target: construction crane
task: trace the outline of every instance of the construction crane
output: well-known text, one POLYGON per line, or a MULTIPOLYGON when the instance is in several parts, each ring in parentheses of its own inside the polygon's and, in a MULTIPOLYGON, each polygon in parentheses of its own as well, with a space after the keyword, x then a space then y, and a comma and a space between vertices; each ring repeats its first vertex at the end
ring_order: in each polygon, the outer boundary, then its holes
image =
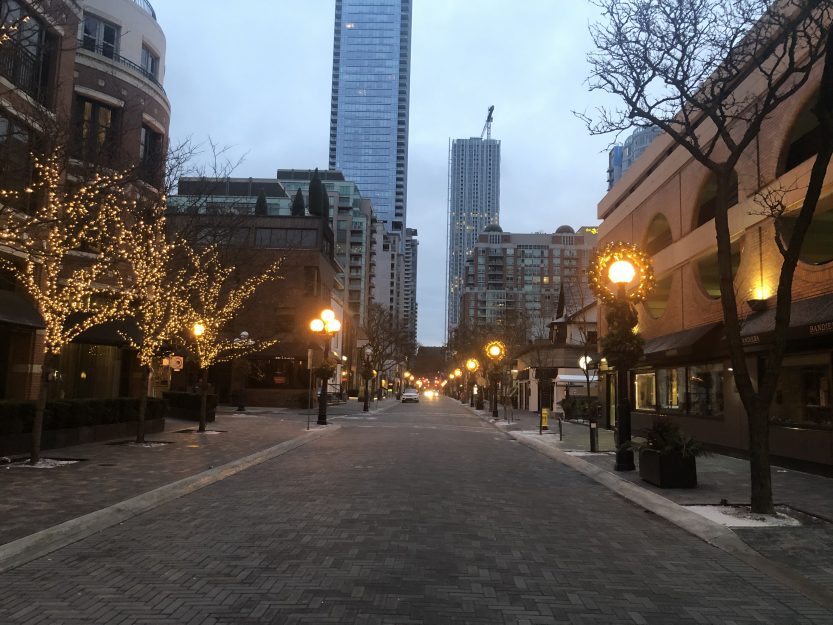
POLYGON ((481 133, 481 141, 485 135, 487 139, 491 139, 491 126, 493 119, 494 104, 488 108, 488 112, 485 124, 481 133))

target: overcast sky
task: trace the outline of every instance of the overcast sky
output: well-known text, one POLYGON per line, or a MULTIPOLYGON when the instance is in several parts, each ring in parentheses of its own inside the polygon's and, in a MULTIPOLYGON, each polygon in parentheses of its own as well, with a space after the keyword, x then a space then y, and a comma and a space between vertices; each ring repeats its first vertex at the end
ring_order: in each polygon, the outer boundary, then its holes
MULTIPOLYGON (((501 140, 501 224, 506 232, 554 231, 561 224, 596 225, 596 205, 605 193, 608 137, 590 137, 583 124, 570 112, 591 110, 603 102, 600 95, 589 93, 584 82, 589 70, 584 58, 591 45, 587 28, 597 9, 583 0, 414 0, 412 42, 407 225, 419 230, 418 303, 418 341, 424 345, 442 345, 444 338, 448 139, 480 136, 489 105, 495 105, 492 137, 501 140)), ((277 168, 328 168, 328 151, 334 0, 250 0, 240 5, 219 0, 151 0, 167 39, 165 87, 172 106, 171 138, 174 143, 187 137, 231 147, 233 155, 246 157, 233 176, 274 177, 277 168)))

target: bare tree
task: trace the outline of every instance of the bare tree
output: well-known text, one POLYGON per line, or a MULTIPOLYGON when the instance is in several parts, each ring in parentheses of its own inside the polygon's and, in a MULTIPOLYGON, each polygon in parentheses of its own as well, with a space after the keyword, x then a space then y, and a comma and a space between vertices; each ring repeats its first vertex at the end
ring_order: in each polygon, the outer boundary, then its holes
POLYGON ((590 88, 616 95, 624 106, 617 109, 599 109, 596 122, 583 115, 592 134, 619 132, 635 126, 654 124, 712 173, 716 184, 714 223, 717 241, 721 302, 734 379, 748 418, 750 446, 751 500, 754 512, 773 512, 769 459, 769 435, 770 409, 778 381, 790 317, 793 279, 801 246, 815 211, 833 149, 833 32, 831 28, 832 0, 743 0, 728 2, 721 0, 595 0, 605 17, 590 29, 597 51, 587 56, 591 65, 590 88), (728 213, 736 164, 759 135, 763 124, 775 110, 807 84, 823 62, 819 96, 814 111, 819 120, 821 140, 806 193, 789 240, 775 239, 782 256, 776 303, 774 338, 759 385, 754 385, 741 342, 738 308, 734 290, 728 213))
POLYGON ((383 305, 373 302, 368 308, 364 329, 370 350, 370 362, 373 368, 380 373, 389 371, 400 363, 404 362, 412 355, 415 348, 403 323, 398 320, 383 305))

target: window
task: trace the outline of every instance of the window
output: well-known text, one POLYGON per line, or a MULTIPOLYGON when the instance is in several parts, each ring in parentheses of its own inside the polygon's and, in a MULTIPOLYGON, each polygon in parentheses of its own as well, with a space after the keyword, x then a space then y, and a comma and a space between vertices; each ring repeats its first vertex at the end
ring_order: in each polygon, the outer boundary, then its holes
POLYGON ((162 135, 143 125, 140 132, 140 139, 139 158, 143 176, 146 181, 151 182, 155 182, 158 178, 161 171, 162 141, 162 135))
POLYGON ((84 18, 83 28, 82 47, 86 49, 111 59, 115 59, 118 55, 119 39, 119 27, 94 15, 87 14, 84 18))
POLYGON ((0 184, 3 188, 11 190, 23 190, 31 180, 32 167, 30 156, 30 133, 27 127, 10 118, 0 116, 0 184))
POLYGON ((833 426, 833 408, 831 404, 831 369, 829 354, 810 354, 785 357, 783 362, 778 386, 772 408, 772 422, 788 425, 829 428, 833 426))
POLYGON ((686 407, 686 372, 684 367, 666 369, 657 369, 656 374, 657 390, 660 410, 665 411, 683 411, 686 407))
POLYGON ((791 132, 786 156, 784 156, 783 173, 792 169, 818 153, 821 140, 821 129, 818 118, 813 111, 814 107, 818 100, 818 92, 812 98, 798 116, 791 132))
POLYGON ((116 134, 114 126, 116 115, 115 110, 100 102, 83 98, 77 98, 78 121, 77 132, 80 133, 78 144, 81 154, 85 158, 93 160, 97 158, 111 156, 114 148, 116 134))
POLYGON ((634 375, 635 398, 635 409, 640 410, 655 410, 656 406, 655 377, 655 373, 651 372, 647 373, 638 373, 634 375))
POLYGON ((158 80, 159 56, 147 47, 142 45, 141 67, 144 73, 155 80, 158 80))
POLYGON ((689 411, 692 415, 717 417, 723 415, 724 404, 723 397, 723 366, 718 364, 689 367, 688 388, 690 407, 689 411))
MULTIPOLYGON (((833 248, 830 244, 833 236, 833 194, 829 194, 820 198, 815 212, 799 253, 799 257, 802 262, 814 265, 823 265, 833 260, 833 248)), ((798 215, 794 212, 782 216, 778 223, 778 232, 785 244, 792 235, 798 215)))
POLYGON ((317 231, 312 229, 261 228, 257 228, 255 234, 255 246, 259 248, 294 248, 315 249, 317 241, 317 231))
MULTIPOLYGON (((672 276, 669 275, 656 281, 655 286, 649 294, 645 301, 645 306, 652 318, 657 319, 661 318, 667 307, 670 295, 672 282, 672 276)), ((719 293, 719 283, 718 285, 718 295, 719 293)))
POLYGON ((672 243, 672 236, 669 223, 667 219, 663 214, 659 213, 651 221, 645 236, 643 244, 643 248, 647 254, 652 256, 660 251, 672 243))
MULTIPOLYGON (((718 299, 721 297, 720 288, 720 274, 718 265, 717 250, 700 259, 696 263, 696 270, 703 288, 707 295, 713 299, 718 299)), ((731 243, 732 276, 736 276, 740 261, 742 248, 740 240, 731 243)))

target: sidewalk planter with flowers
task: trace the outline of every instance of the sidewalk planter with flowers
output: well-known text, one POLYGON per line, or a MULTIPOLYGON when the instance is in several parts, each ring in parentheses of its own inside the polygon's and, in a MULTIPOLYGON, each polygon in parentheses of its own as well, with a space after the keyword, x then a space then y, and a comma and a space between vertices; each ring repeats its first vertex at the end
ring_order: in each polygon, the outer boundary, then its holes
POLYGON ((706 454, 702 445, 680 430, 678 425, 665 416, 655 419, 651 427, 640 432, 640 437, 632 441, 631 445, 639 454, 639 477, 647 482, 662 488, 693 488, 697 486, 696 457, 706 454))

